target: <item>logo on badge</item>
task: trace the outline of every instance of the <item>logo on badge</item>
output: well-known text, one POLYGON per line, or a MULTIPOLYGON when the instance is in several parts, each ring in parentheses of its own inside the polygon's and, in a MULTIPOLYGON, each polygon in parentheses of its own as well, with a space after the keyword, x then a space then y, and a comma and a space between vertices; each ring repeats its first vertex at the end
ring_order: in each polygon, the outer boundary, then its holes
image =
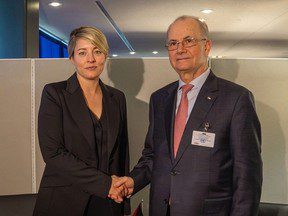
POLYGON ((200 143, 205 143, 207 141, 208 137, 205 133, 201 133, 203 134, 199 135, 199 139, 200 143))

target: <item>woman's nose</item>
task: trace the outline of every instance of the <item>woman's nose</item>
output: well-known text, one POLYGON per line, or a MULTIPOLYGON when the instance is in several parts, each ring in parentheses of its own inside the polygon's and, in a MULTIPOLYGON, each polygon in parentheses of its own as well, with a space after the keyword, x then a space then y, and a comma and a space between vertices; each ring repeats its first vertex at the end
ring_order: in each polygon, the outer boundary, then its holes
POLYGON ((87 57, 88 59, 87 58, 88 62, 95 62, 95 58, 93 54, 93 53, 90 54, 89 53, 87 57))

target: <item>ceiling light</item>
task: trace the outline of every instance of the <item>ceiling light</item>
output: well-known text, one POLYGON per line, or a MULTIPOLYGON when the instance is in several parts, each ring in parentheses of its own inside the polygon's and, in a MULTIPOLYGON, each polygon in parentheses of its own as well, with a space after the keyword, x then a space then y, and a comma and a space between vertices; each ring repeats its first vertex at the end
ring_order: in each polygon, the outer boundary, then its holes
POLYGON ((137 52, 131 51, 130 54, 133 55, 137 52))
POLYGON ((208 14, 209 14, 213 12, 213 10, 211 9, 204 9, 200 11, 203 13, 208 14))
POLYGON ((48 4, 51 6, 56 7, 58 7, 62 5, 62 4, 58 2, 52 2, 48 4))
POLYGON ((112 54, 113 57, 117 57, 119 55, 115 54, 112 54))
POLYGON ((224 57, 220 55, 218 56, 212 56, 212 58, 222 58, 224 57))
POLYGON ((157 53, 158 55, 158 51, 153 51, 152 53, 156 55, 157 53))

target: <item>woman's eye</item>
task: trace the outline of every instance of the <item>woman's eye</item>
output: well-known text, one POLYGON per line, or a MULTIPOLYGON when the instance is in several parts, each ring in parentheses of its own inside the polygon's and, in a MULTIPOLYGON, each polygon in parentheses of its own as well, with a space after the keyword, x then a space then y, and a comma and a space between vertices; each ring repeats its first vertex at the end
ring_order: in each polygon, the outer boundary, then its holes
POLYGON ((79 52, 78 55, 83 56, 85 55, 85 52, 79 52))
POLYGON ((95 54, 99 55, 103 53, 99 50, 95 50, 94 53, 95 54))

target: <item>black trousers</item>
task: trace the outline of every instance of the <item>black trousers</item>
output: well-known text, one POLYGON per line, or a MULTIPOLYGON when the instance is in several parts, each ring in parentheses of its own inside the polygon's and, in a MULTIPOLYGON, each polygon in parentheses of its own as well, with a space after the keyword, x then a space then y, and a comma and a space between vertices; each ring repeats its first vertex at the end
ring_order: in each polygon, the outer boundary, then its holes
POLYGON ((166 216, 170 216, 170 205, 167 205, 167 211, 166 216))
POLYGON ((95 196, 91 196, 85 210, 84 216, 103 216, 101 215, 109 216, 114 216, 111 204, 109 198, 105 199, 95 196))

